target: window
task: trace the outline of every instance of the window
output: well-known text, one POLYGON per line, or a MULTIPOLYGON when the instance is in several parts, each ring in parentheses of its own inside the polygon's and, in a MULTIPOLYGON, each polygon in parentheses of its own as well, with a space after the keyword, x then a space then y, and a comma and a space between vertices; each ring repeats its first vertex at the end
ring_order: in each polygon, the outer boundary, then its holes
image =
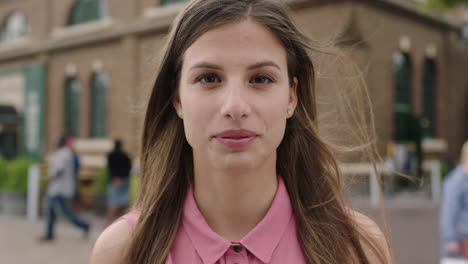
POLYGON ((3 129, 0 129, 0 158, 13 159, 18 153, 18 139, 20 134, 19 131, 21 120, 21 118, 17 111, 15 107, 11 105, 0 105, 0 127, 3 129))
POLYGON ((76 77, 70 77, 66 79, 65 92, 65 98, 64 102, 65 114, 65 134, 68 136, 78 137, 79 133, 79 111, 80 87, 80 83, 76 77))
MULTIPOLYGON (((468 24, 465 18, 465 22, 461 25, 460 26, 460 36, 462 40, 468 41, 468 24)), ((464 7, 464 17, 467 18, 468 18, 468 4, 465 4, 464 7)))
POLYGON ((107 99, 109 84, 109 80, 107 74, 101 72, 97 72, 93 74, 91 81, 91 96, 90 119, 90 137, 95 138, 102 138, 107 136, 107 99))
POLYGON ((99 20, 107 16, 108 14, 107 5, 105 0, 76 0, 70 11, 68 18, 67 25, 70 26, 88 22, 99 20))
POLYGON ((405 53, 398 52, 393 55, 393 63, 395 83, 395 94, 394 111, 395 131, 394 138, 395 140, 406 141, 412 139, 412 132, 410 128, 413 124, 412 109, 412 96, 411 92, 412 82, 412 67, 409 55, 405 53))
POLYGON ((188 0, 161 0, 160 3, 161 6, 166 5, 172 4, 174 3, 178 3, 185 2, 188 0))
POLYGON ((436 65, 434 59, 426 59, 423 66, 423 113, 422 122, 423 136, 431 138, 436 136, 436 108, 437 102, 436 98, 437 94, 437 78, 436 65))
POLYGON ((9 41, 13 41, 21 39, 27 36, 29 32, 29 28, 26 19, 25 15, 20 12, 16 11, 9 15, 5 20, 2 26, 0 34, 0 42, 9 41))

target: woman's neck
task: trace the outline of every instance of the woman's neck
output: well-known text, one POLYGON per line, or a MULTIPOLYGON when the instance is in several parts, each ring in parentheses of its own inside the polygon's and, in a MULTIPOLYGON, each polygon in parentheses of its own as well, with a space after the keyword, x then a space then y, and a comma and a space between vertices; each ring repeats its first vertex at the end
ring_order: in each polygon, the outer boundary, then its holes
POLYGON ((274 166, 264 166, 267 168, 261 168, 257 170, 234 174, 220 171, 209 173, 205 171, 197 173, 195 169, 195 181, 194 194, 198 207, 208 224, 215 232, 229 241, 239 241, 260 222, 267 212, 276 193, 278 182, 274 166))

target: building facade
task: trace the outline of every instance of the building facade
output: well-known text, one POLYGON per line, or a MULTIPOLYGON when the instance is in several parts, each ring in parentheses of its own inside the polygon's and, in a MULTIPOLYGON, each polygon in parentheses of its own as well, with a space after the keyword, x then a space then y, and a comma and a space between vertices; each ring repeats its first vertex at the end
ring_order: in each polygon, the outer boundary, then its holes
MULTIPOLYGON (((138 151, 146 100, 151 89, 165 35, 171 23, 184 4, 182 0, 138 0, 130 1, 108 0, 12 0, 0 2, 0 19, 2 26, 0 37, 0 105, 9 108, 0 113, 0 154, 5 155, 25 154, 39 158, 52 149, 58 136, 65 134, 81 138, 122 138, 129 152, 136 155, 138 151)), ((439 139, 447 143, 449 153, 456 159, 460 147, 468 137, 468 41, 461 39, 460 26, 419 12, 416 4, 407 1, 391 0, 291 0, 291 15, 303 31, 317 43, 332 43, 348 51, 364 72, 375 111, 379 148, 384 153, 388 142, 409 140, 408 126, 416 116, 422 125, 423 133, 426 138, 439 139)))

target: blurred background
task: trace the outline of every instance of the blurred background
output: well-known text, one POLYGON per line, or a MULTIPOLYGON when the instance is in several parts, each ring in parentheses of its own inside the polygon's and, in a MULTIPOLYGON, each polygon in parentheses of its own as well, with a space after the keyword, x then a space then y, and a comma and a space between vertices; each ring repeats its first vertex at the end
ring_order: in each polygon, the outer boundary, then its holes
MULTIPOLYGON (((151 88, 164 38, 173 20, 186 3, 182 0, 1 0, 0 8, 0 263, 86 263, 95 240, 105 225, 107 182, 106 157, 113 147, 113 139, 120 139, 133 164, 130 192, 131 200, 135 195, 138 178, 138 153, 146 98, 151 88), (92 223, 90 238, 86 240, 64 220, 59 220, 55 242, 46 244, 37 242, 44 229, 44 200, 47 181, 47 161, 61 135, 74 137, 73 149, 79 157, 81 164, 77 180, 80 199, 73 203, 72 208, 92 223)), ((420 178, 420 184, 415 184, 382 169, 381 173, 391 241, 397 264, 439 263, 439 211, 442 180, 458 164, 462 144, 468 137, 468 0, 284 0, 291 5, 291 16, 310 38, 321 43, 331 43, 347 52, 364 72, 375 113, 378 148, 386 167, 420 178)), ((343 173, 360 178, 348 188, 354 206, 380 223, 378 195, 371 165, 365 162, 343 164, 343 173)))

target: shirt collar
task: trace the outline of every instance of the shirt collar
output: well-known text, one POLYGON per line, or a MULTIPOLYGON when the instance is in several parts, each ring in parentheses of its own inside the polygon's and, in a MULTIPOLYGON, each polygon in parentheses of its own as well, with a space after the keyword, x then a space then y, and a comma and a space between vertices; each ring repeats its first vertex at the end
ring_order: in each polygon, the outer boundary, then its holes
POLYGON ((231 245, 231 243, 226 240, 212 230, 206 222, 198 207, 194 198, 193 187, 190 186, 185 202, 183 210, 183 214, 182 225, 196 251, 202 259, 205 264, 213 264, 224 255, 231 245))
MULTIPOLYGON (((289 223, 292 219, 293 215, 289 197, 284 183, 281 177, 278 177, 278 188, 270 208, 264 217, 240 242, 247 250, 263 262, 268 264, 273 253, 281 238, 286 231, 289 223)), ((214 263, 222 257, 230 247, 231 243, 216 233, 209 227, 197 206, 192 187, 190 187, 184 206, 183 219, 182 224, 192 243, 195 249, 202 259, 204 263, 214 263)))

